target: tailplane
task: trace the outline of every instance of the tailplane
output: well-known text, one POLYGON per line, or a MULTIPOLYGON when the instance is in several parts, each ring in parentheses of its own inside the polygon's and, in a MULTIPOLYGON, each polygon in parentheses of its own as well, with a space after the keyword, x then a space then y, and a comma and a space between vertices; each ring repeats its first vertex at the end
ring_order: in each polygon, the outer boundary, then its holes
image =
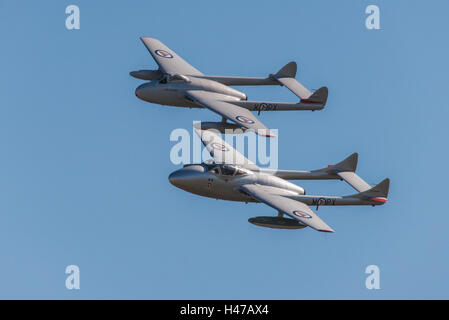
POLYGON ((364 192, 371 189, 371 186, 355 173, 357 167, 358 159, 358 153, 353 153, 345 159, 335 165, 329 165, 328 168, 321 169, 318 171, 324 172, 333 173, 346 182, 356 190, 359 192, 364 192))
POLYGON ((319 110, 320 109, 324 108, 327 101, 328 95, 328 87, 322 87, 312 93, 305 87, 295 79, 297 71, 297 66, 296 62, 290 62, 283 67, 275 74, 270 74, 268 78, 275 80, 280 84, 286 87, 296 95, 300 98, 300 105, 309 105, 320 106, 319 110))

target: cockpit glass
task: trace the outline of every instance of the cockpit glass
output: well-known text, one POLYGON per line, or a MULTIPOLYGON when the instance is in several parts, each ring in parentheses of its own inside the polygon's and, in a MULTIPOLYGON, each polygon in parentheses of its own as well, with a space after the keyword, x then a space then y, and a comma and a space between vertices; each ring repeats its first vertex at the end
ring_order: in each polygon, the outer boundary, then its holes
POLYGON ((183 75, 177 74, 170 76, 169 82, 173 81, 190 82, 189 78, 183 75))
POLYGON ((164 84, 172 82, 190 82, 190 79, 187 77, 183 75, 177 74, 173 74, 175 75, 167 75, 163 76, 161 80, 159 82, 160 84, 164 84))
POLYGON ((247 172, 239 168, 238 167, 235 174, 236 176, 238 175, 242 175, 247 174, 247 172))
POLYGON ((227 165, 223 165, 221 168, 221 171, 222 175, 233 176, 236 170, 237 169, 233 166, 227 165))
POLYGON ((237 176, 246 175, 250 173, 246 170, 233 165, 226 164, 222 164, 220 165, 216 165, 214 166, 209 170, 213 173, 218 175, 229 176, 237 176))
POLYGON ((164 76, 159 82, 159 84, 166 84, 168 81, 168 76, 164 76))

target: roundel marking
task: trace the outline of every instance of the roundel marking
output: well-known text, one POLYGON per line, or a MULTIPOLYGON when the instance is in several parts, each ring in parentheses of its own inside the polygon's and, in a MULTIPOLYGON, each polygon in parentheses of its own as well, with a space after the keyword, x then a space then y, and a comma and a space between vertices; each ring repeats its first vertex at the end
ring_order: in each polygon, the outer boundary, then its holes
POLYGON ((236 121, 237 120, 242 123, 249 124, 253 124, 254 122, 254 121, 244 116, 239 115, 239 116, 236 117, 236 121))
POLYGON ((173 58, 173 55, 168 52, 164 50, 156 50, 155 53, 159 56, 166 58, 173 58))
POLYGON ((293 215, 294 215, 301 218, 305 218, 309 219, 313 217, 312 216, 306 213, 302 212, 298 210, 294 210, 296 211, 293 211, 293 215))
POLYGON ((213 148, 220 151, 228 151, 228 150, 223 144, 217 143, 216 142, 211 144, 212 148, 213 148))

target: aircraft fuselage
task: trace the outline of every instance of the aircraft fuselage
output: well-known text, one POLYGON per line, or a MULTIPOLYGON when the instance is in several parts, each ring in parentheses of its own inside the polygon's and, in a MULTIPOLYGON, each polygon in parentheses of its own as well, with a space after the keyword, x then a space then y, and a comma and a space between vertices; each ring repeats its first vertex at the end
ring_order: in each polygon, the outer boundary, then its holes
POLYGON ((247 98, 246 94, 218 82, 212 80, 196 78, 191 76, 187 77, 180 75, 171 77, 174 79, 164 78, 161 80, 154 80, 150 82, 147 82, 137 87, 135 94, 140 99, 152 103, 171 106, 195 108, 203 108, 201 105, 197 104, 186 96, 186 91, 191 90, 199 90, 212 92, 220 94, 227 100, 233 100, 237 101, 246 100, 247 98))
POLYGON ((245 202, 256 202, 253 198, 243 193, 239 189, 239 185, 255 183, 262 185, 276 188, 279 195, 290 196, 295 196, 304 195, 305 191, 303 188, 285 180, 274 176, 261 173, 257 173, 249 171, 245 174, 239 175, 227 175, 219 173, 215 173, 203 164, 196 164, 192 165, 188 165, 170 174, 169 181, 175 186, 188 192, 202 196, 218 199, 225 200, 245 202))
POLYGON ((335 196, 328 196, 306 195, 305 190, 301 187, 288 181, 270 174, 255 172, 247 170, 242 174, 234 173, 230 175, 223 174, 223 172, 214 172, 207 164, 193 164, 172 172, 169 176, 169 180, 171 184, 185 191, 198 195, 206 197, 224 200, 243 202, 258 202, 253 198, 242 192, 239 187, 246 184, 256 184, 261 185, 269 189, 271 194, 274 194, 299 201, 311 206, 358 205, 382 205, 386 202, 386 198, 368 198, 364 199, 356 196, 347 196, 343 197, 335 196))

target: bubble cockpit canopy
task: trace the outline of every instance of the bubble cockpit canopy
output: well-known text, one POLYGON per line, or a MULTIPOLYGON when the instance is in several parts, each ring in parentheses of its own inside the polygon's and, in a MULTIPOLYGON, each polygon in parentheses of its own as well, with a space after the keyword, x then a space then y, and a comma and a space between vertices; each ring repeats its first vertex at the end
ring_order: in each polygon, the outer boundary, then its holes
POLYGON ((248 174, 252 173, 248 170, 238 166, 229 164, 218 164, 214 166, 213 166, 211 170, 210 171, 215 174, 227 176, 236 176, 248 174))
POLYGON ((160 84, 163 84, 175 82, 190 82, 190 79, 186 76, 179 74, 175 74, 171 75, 169 74, 165 74, 159 81, 160 84))

